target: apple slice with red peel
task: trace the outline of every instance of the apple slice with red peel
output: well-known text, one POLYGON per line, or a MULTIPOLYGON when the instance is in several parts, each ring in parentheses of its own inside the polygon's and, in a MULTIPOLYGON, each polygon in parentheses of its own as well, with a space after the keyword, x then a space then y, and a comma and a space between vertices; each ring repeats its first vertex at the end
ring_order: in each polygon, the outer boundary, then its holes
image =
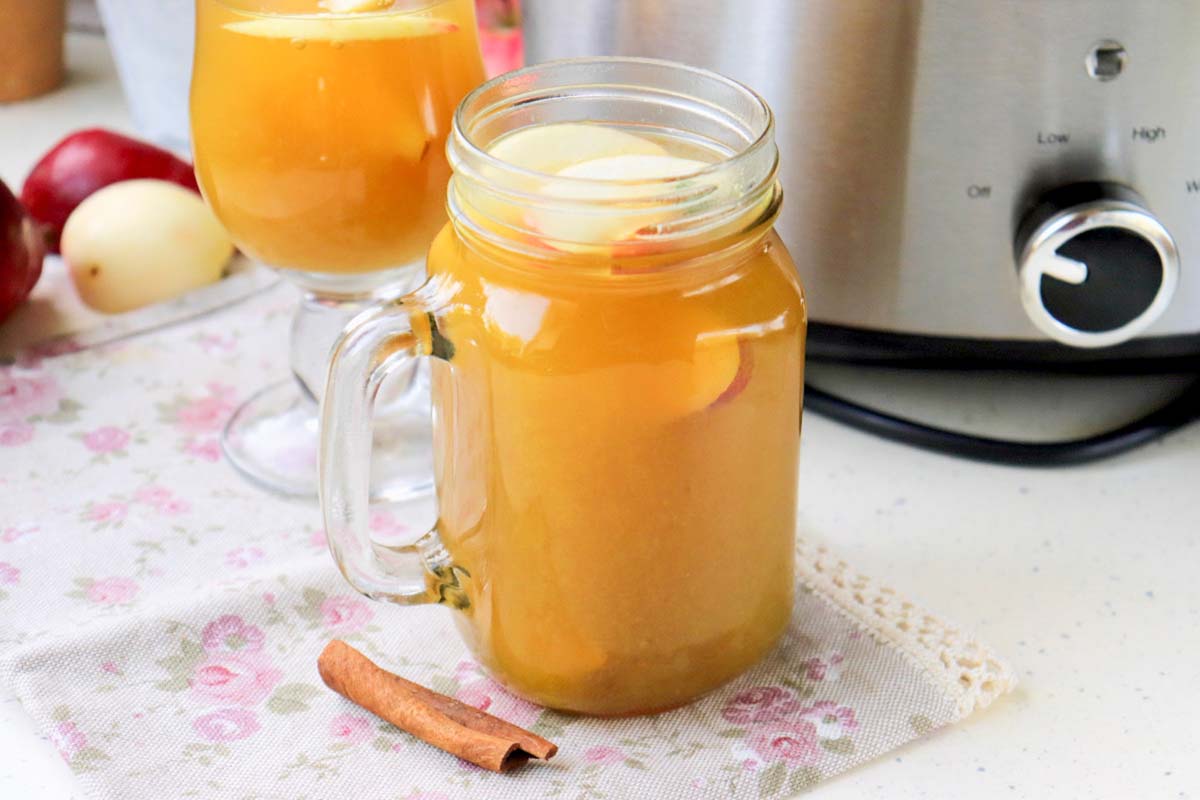
POLYGON ((228 23, 223 27, 231 32, 262 38, 287 40, 295 42, 330 42, 373 41, 442 35, 457 31, 458 27, 455 23, 442 19, 401 14, 371 14, 358 16, 333 16, 325 15, 261 17, 228 23))
POLYGON ((670 424, 706 410, 736 381, 740 363, 739 350, 735 339, 730 337, 708 342, 699 341, 691 353, 678 352, 672 357, 650 362, 624 365, 614 376, 601 371, 589 377, 596 393, 611 397, 611 401, 622 408, 621 414, 631 423, 654 426, 670 424))
POLYGON ((706 162, 663 154, 626 153, 604 156, 572 164, 559 170, 557 174, 561 176, 608 182, 644 181, 680 178, 696 174, 712 165, 706 162))
POLYGON ((707 341, 702 338, 698 342, 689 371, 689 380, 684 384, 687 388, 684 398, 685 405, 683 410, 688 413, 708 408, 722 401, 738 381, 743 365, 743 349, 739 340, 727 335, 713 338, 707 341))
POLYGON ((626 155, 667 155, 667 151, 655 142, 617 128, 594 123, 555 123, 518 129, 499 138, 488 147, 488 153, 509 164, 529 170, 550 174, 599 158, 626 155))
MULTIPOLYGON (((567 206, 542 208, 530 211, 528 221, 554 248, 576 252, 606 248, 612 243, 634 239, 641 230, 653 228, 671 220, 676 212, 668 207, 625 208, 624 205, 635 205, 639 198, 650 199, 662 191, 661 186, 636 183, 677 179, 682 182, 710 166, 707 162, 658 154, 623 154, 592 159, 571 165, 558 171, 559 177, 577 180, 548 183, 542 189, 543 195, 569 202, 573 200, 596 205, 584 210, 567 206)), ((697 181, 697 191, 705 190, 697 181)))
MULTIPOLYGON (((753 368, 749 345, 741 342, 743 332, 726 328, 722 315, 715 307, 698 307, 672 300, 665 303, 660 313, 638 314, 619 323, 621 342, 644 340, 647 348, 635 358, 599 369, 585 370, 579 377, 582 392, 604 398, 628 423, 639 427, 669 425, 731 402, 747 385, 753 368)), ((596 333, 596 346, 603 348, 610 335, 608 330, 596 333)))
POLYGON ((750 342, 745 339, 737 339, 739 360, 737 370, 732 380, 715 400, 708 407, 712 408, 726 404, 741 394, 748 384, 754 369, 754 353, 750 342))
POLYGON ((744 351, 736 334, 723 332, 714 325, 715 320, 706 312, 681 311, 668 314, 660 321, 663 326, 680 327, 679 334, 689 331, 711 331, 697 336, 689 352, 677 351, 674 356, 646 366, 646 371, 637 373, 636 385, 627 387, 628 394, 639 398, 636 409, 630 412, 656 423, 665 423, 709 409, 724 398, 732 399, 731 388, 738 392, 737 384, 748 379, 742 377, 744 351))
MULTIPOLYGON (((585 161, 623 153, 651 155, 665 155, 667 151, 653 141, 610 126, 582 122, 578 123, 557 123, 521 128, 504 135, 487 146, 489 154, 507 164, 535 173, 524 177, 505 176, 503 183, 510 188, 534 196, 545 196, 546 180, 543 175, 553 175, 560 170, 585 161)), ((527 211, 522 206, 503 201, 483 192, 473 194, 471 201, 482 212, 480 217, 493 219, 504 227, 540 229, 539 218, 540 211, 527 211)), ((538 248, 559 249, 542 237, 534 237, 538 248)), ((554 218, 555 212, 547 210, 547 214, 554 218)))

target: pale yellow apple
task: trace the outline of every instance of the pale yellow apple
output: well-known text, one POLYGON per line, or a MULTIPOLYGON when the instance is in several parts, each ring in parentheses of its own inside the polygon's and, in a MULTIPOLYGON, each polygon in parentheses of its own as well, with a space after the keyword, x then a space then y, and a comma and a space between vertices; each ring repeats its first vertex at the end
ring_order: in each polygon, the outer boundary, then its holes
POLYGON ((197 194, 175 184, 156 180, 134 180, 112 184, 92 194, 69 216, 61 237, 61 250, 81 299, 90 307, 106 313, 123 312, 168 299, 219 280, 235 249, 226 231, 197 194))

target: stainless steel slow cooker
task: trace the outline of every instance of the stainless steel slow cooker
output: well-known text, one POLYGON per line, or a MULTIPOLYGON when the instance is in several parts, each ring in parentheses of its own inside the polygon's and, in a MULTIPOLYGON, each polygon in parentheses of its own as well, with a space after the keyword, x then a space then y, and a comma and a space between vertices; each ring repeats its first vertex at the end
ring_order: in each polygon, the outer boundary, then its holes
POLYGON ((810 353, 873 359, 962 355, 1023 362, 1108 361, 1200 354, 1200 60, 1193 45, 1200 34, 1200 1, 1171 0, 524 0, 528 61, 593 54, 647 55, 707 66, 756 87, 776 109, 786 200, 780 227, 806 283, 814 323, 810 353))

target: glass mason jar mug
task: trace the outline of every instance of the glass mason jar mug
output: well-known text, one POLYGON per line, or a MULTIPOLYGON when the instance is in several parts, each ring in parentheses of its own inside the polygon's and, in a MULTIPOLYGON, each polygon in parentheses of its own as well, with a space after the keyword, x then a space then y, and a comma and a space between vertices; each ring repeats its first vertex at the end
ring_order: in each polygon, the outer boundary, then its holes
POLYGON ((482 664, 513 692, 556 709, 603 715, 647 713, 683 704, 741 673, 769 650, 786 627, 792 604, 794 531, 806 308, 790 257, 772 228, 781 200, 770 109, 751 90, 716 74, 667 62, 635 59, 584 59, 538 65, 500 77, 475 90, 460 105, 447 149, 454 172, 448 198, 450 221, 431 246, 426 285, 395 303, 365 312, 349 326, 335 349, 322 416, 321 495, 331 550, 347 581, 370 597, 404 604, 438 602, 453 606, 464 638, 482 664), (432 359, 438 526, 409 547, 390 548, 369 540, 367 516, 373 394, 386 374, 419 355, 432 359))

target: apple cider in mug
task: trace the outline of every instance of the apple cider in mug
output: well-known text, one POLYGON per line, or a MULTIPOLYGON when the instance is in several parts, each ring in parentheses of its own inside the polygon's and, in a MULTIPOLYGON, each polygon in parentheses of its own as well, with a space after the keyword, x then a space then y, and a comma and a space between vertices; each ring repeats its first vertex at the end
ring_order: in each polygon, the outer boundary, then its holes
POLYGON ((603 715, 645 713, 681 705, 734 677, 765 655, 785 629, 791 609, 805 307, 791 260, 772 227, 781 201, 769 110, 752 91, 713 74, 663 62, 599 59, 542 65, 502 77, 467 96, 451 137, 450 222, 432 244, 427 285, 402 301, 353 324, 336 351, 326 415, 323 498, 333 547, 346 576, 371 595, 402 602, 441 601, 456 607, 462 633, 478 659, 512 691, 553 708, 603 715), (440 523, 420 544, 424 579, 395 561, 380 561, 363 546, 365 498, 358 461, 365 459, 360 423, 369 410, 369 383, 404 354, 430 354, 441 364, 433 384, 440 523))

